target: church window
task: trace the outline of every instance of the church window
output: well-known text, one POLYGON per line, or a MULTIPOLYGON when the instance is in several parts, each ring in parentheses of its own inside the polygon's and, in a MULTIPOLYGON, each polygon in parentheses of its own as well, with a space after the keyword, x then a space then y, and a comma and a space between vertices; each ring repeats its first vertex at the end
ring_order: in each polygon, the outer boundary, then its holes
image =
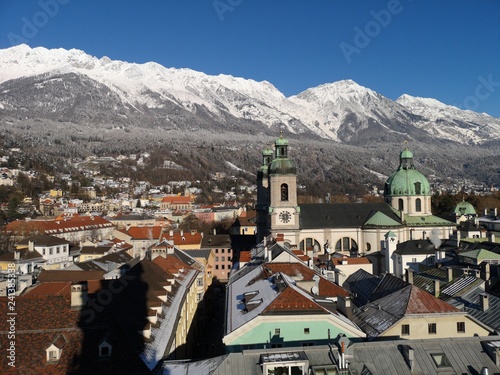
POLYGON ((355 252, 358 250, 358 246, 356 242, 356 241, 351 238, 347 237, 343 237, 343 238, 337 241, 335 248, 336 251, 343 251, 348 252, 346 251, 355 252))
POLYGON ((415 189, 415 194, 420 195, 421 193, 421 184, 420 182, 416 182, 414 183, 415 189))
POLYGON ((281 187, 281 201, 288 201, 288 185, 286 184, 282 184, 281 187))
POLYGON ((306 238, 300 242, 300 250, 304 252, 305 251, 312 251, 319 252, 321 248, 319 242, 313 238, 306 238))
POLYGON ((366 243, 366 251, 370 251, 371 249, 371 244, 370 243, 366 243))
POLYGON ((400 211, 404 211, 404 203, 403 199, 400 198, 398 201, 398 208, 400 211))
POLYGON ((422 208, 421 207, 421 199, 419 198, 417 198, 415 202, 415 206, 416 212, 421 212, 422 208))

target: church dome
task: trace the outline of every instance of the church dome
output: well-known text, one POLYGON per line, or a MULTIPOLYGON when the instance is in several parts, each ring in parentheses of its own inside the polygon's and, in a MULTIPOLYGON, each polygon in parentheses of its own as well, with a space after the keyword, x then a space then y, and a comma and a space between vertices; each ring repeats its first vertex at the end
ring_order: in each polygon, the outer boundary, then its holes
POLYGON ((477 214, 474 207, 471 203, 464 201, 462 201, 457 204, 454 210, 454 213, 458 215, 475 215, 477 214))
POLYGON ((279 138, 275 142, 275 158, 269 165, 269 174, 296 174, 296 166, 294 161, 288 158, 287 152, 288 144, 288 140, 283 137, 282 131, 279 138))
POLYGON ((269 167, 269 174, 296 174, 296 167, 295 163, 291 160, 287 158, 277 158, 272 161, 269 167))
POLYGON ((411 151, 406 148, 400 154, 400 165, 397 171, 392 174, 385 183, 385 196, 402 196, 425 195, 430 195, 431 193, 430 185, 427 179, 423 174, 416 170, 413 164, 413 155, 411 151))

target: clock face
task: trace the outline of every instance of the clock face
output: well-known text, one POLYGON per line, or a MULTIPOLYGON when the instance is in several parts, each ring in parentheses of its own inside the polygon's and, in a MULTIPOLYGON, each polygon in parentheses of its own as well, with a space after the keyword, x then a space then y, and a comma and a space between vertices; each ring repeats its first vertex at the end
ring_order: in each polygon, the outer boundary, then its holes
POLYGON ((279 220, 283 223, 289 223, 291 221, 292 217, 292 215, 287 211, 281 211, 279 215, 279 220))

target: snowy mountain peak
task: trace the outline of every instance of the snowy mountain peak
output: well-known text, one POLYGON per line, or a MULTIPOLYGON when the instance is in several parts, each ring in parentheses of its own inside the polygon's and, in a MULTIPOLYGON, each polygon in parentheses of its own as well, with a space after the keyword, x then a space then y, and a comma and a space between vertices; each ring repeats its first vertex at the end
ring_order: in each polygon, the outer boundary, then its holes
MULTIPOLYGON (((151 110, 152 116, 162 113, 154 123, 158 127, 166 121, 173 122, 172 108, 180 108, 179 114, 188 112, 194 119, 201 114, 218 124, 244 123, 253 126, 281 127, 292 133, 311 133, 321 137, 341 142, 362 142, 386 135, 433 139, 438 138, 469 144, 483 143, 500 138, 500 119, 446 105, 434 99, 413 97, 406 94, 394 101, 349 79, 324 84, 310 88, 294 96, 286 97, 268 81, 257 81, 224 74, 213 76, 186 68, 167 68, 153 61, 141 64, 113 60, 108 57, 97 58, 77 49, 48 49, 41 47, 31 48, 25 44, 0 50, 0 84, 15 85, 15 79, 37 77, 32 81, 35 91, 28 93, 24 90, 19 96, 37 95, 39 91, 55 89, 52 82, 68 79, 64 76, 70 73, 87 82, 91 79, 107 96, 117 98, 108 108, 115 108, 116 113, 107 111, 106 116, 127 116, 131 110, 143 114, 151 110)), ((25 102, 21 105, 10 98, 7 90, 0 94, 0 116, 2 108, 9 108, 13 111, 30 103, 25 102)), ((57 97, 61 102, 58 110, 52 109, 52 113, 57 113, 72 96, 71 85, 57 87, 57 97)), ((36 113, 51 107, 52 103, 44 103, 42 99, 38 99, 36 113)), ((99 108, 89 109, 89 113, 99 112, 99 108)), ((51 97, 42 92, 38 98, 51 97)), ((81 86, 79 90, 85 91, 87 87, 81 86)), ((186 118, 179 115, 180 121, 186 118)))

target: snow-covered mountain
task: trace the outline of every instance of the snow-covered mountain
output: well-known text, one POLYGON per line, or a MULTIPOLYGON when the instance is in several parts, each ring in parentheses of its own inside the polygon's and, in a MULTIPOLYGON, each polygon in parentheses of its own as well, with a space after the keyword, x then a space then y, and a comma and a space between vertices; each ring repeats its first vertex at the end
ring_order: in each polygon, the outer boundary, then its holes
POLYGON ((241 129, 260 131, 284 127, 291 133, 309 135, 352 144, 362 144, 369 140, 385 140, 394 136, 424 140, 441 139, 467 144, 480 144, 500 139, 500 119, 445 105, 433 99, 416 98, 405 95, 393 101, 350 80, 320 85, 288 98, 267 81, 257 82, 253 80, 224 75, 212 76, 188 69, 166 68, 156 63, 137 64, 94 57, 78 50, 31 48, 26 45, 21 45, 0 51, 0 116, 13 116, 21 110, 27 117, 46 118, 60 121, 114 124, 119 128, 127 124, 140 122, 142 126, 167 127, 204 126, 220 128, 229 127, 234 131, 241 129))

